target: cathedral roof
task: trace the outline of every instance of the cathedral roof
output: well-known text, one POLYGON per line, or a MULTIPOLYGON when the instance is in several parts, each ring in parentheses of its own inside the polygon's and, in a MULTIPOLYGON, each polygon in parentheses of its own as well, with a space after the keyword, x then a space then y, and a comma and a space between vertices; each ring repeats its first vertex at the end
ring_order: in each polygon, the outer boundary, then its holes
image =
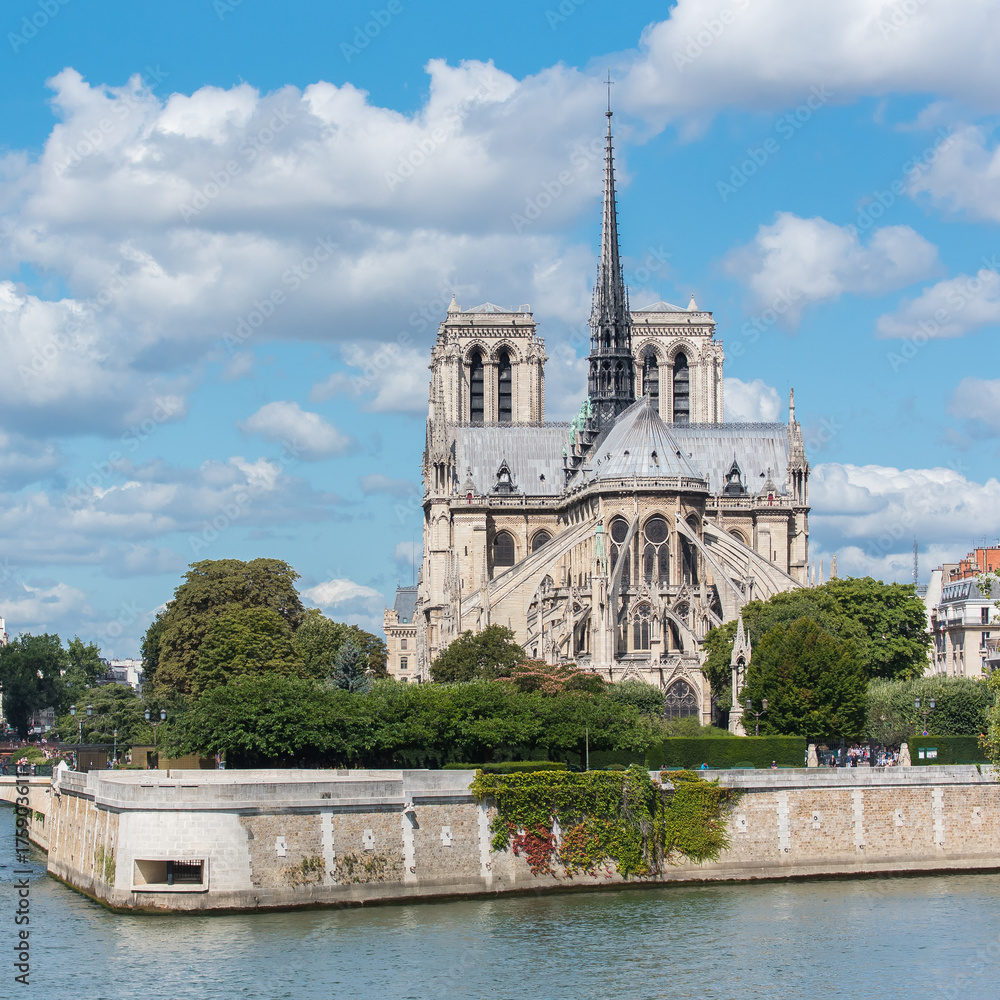
POLYGON ((464 483, 469 474, 478 494, 487 495, 493 491, 501 465, 506 462, 512 475, 517 492, 538 496, 559 494, 565 481, 562 454, 568 438, 568 426, 564 424, 549 424, 541 426, 492 425, 488 426, 460 426, 455 428, 455 466, 460 483, 464 483))
POLYGON ((397 587, 395 599, 394 608, 398 614, 398 619, 400 623, 412 623, 414 620, 414 615, 417 598, 417 586, 406 586, 404 587, 397 587))
POLYGON ((691 478, 703 478, 695 466, 673 435, 671 429, 660 417, 652 405, 648 396, 643 396, 620 414, 610 432, 597 446, 590 462, 591 471, 589 478, 598 479, 679 476, 691 478))
POLYGON ((483 314, 510 314, 525 311, 524 307, 512 308, 503 307, 487 301, 481 304, 461 311, 464 313, 483 314))
POLYGON ((633 312, 685 312, 689 311, 688 309, 660 300, 650 305, 639 309, 634 309, 633 312))
POLYGON ((760 493, 768 478, 778 485, 778 493, 784 493, 789 454, 788 427, 781 423, 724 423, 720 424, 672 424, 669 429, 683 453, 691 456, 691 461, 699 470, 700 476, 708 478, 711 493, 719 493, 723 489, 726 474, 732 466, 735 457, 741 471, 743 483, 750 494, 760 493))

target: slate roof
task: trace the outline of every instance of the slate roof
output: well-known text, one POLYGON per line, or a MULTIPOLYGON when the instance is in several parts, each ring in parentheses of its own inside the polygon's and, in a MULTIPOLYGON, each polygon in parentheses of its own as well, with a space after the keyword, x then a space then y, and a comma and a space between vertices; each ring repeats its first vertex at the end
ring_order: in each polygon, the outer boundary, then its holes
POLYGON ((702 477, 708 477, 710 492, 714 494, 722 491, 725 475, 729 470, 735 457, 741 469, 743 484, 749 493, 756 494, 762 490, 770 469, 770 477, 780 493, 784 494, 786 487, 785 481, 789 457, 788 428, 783 423, 724 423, 720 424, 672 424, 670 430, 681 450, 698 469, 702 477))
POLYGON ((455 428, 456 471, 460 490, 470 472, 477 493, 485 495, 491 492, 496 483, 496 472, 505 459, 514 478, 517 491, 532 495, 559 495, 564 482, 562 453, 568 442, 569 429, 567 424, 547 424, 542 426, 462 426, 455 428))
POLYGON ((652 312, 687 312, 688 309, 660 300, 650 305, 639 309, 633 309, 632 313, 643 312, 641 313, 652 312))
POLYGON ((412 623, 414 619, 414 615, 417 599, 417 586, 407 586, 405 587, 397 587, 395 600, 394 609, 398 614, 398 619, 400 623, 412 623))

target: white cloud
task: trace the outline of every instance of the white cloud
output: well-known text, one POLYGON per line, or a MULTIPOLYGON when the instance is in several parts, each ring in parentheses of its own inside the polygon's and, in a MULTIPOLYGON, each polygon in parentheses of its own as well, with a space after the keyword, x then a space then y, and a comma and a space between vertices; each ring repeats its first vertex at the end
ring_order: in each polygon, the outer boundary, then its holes
POLYGON ((765 110, 793 106, 809 95, 811 87, 827 87, 837 102, 847 102, 862 96, 901 93, 936 94, 990 110, 996 110, 995 68, 996 6, 972 0, 957 0, 945 5, 919 2, 886 4, 880 0, 841 0, 837 4, 821 5, 780 0, 678 0, 667 19, 645 29, 637 55, 627 52, 618 61, 626 76, 616 91, 629 110, 646 116, 654 125, 679 116, 706 118, 725 106, 765 110))
POLYGON ((830 463, 817 465, 810 478, 810 493, 813 509, 810 519, 810 530, 815 552, 844 553, 839 572, 893 572, 898 580, 907 578, 897 570, 912 563, 912 544, 915 537, 923 550, 933 545, 935 551, 964 555, 973 536, 1000 536, 1000 482, 994 477, 982 484, 969 479, 960 470, 948 468, 902 469, 873 465, 862 466, 830 463))
POLYGON ((30 440, 19 434, 9 434, 0 429, 0 487, 14 489, 50 476, 60 464, 61 456, 58 448, 53 444, 41 441, 30 440))
POLYGON ((994 259, 972 276, 964 274, 941 281, 926 289, 915 299, 903 301, 894 313, 879 316, 876 326, 877 335, 884 338, 908 338, 920 343, 927 339, 941 339, 959 337, 982 327, 1000 324, 1000 276, 996 269, 1000 264, 994 259))
POLYGON ((420 492, 417 486, 409 480, 392 478, 380 473, 374 473, 361 478, 359 482, 362 491, 365 495, 384 494, 399 498, 404 498, 414 495, 419 497, 420 492))
POLYGON ((933 204, 977 220, 1000 221, 1000 148, 984 128, 975 126, 965 126, 955 129, 949 141, 932 163, 911 175, 908 190, 913 195, 925 194, 933 204))
POLYGON ((53 630, 53 624, 67 619, 79 621, 83 617, 94 614, 83 591, 61 582, 38 586, 22 582, 4 594, 2 609, 8 634, 27 632, 35 634, 47 630, 53 630))
POLYGON ((371 605, 373 601, 377 603, 383 600, 381 593, 373 588, 358 584, 348 579, 335 579, 323 582, 302 591, 302 596, 322 608, 329 608, 336 607, 353 602, 360 602, 365 605, 371 605))
POLYGON ((970 421, 974 429, 983 434, 992 435, 1000 433, 1000 379, 988 380, 972 377, 966 377, 961 381, 952 394, 949 404, 949 412, 958 417, 970 421))
POLYGON ((489 268, 493 298, 533 299, 555 314, 578 307, 578 258, 592 248, 563 248, 562 227, 600 197, 601 141, 594 114, 599 82, 561 64, 518 82, 489 63, 430 61, 430 96, 414 114, 404 114, 374 105, 355 87, 322 82, 263 95, 244 84, 226 90, 210 87, 161 101, 134 79, 123 87, 91 86, 70 68, 52 78, 53 106, 60 116, 36 161, 20 153, 6 156, 0 196, 0 265, 12 270, 23 264, 61 279, 70 294, 52 302, 6 282, 0 289, 0 354, 27 373, 0 400, 0 417, 15 429, 114 432, 146 415, 157 392, 183 396, 201 376, 199 361, 222 358, 227 378, 247 373, 247 347, 270 338, 327 340, 352 345, 355 357, 379 342, 404 344, 400 362, 379 375, 369 407, 379 412, 418 412, 426 385, 422 347, 436 328, 453 287, 470 303, 482 300, 481 277, 489 268), (513 222, 563 172, 572 179, 519 230, 513 222), (525 146, 524 134, 542 137, 525 146))
POLYGON ((735 377, 725 377, 724 382, 724 412, 726 421, 743 422, 773 422, 779 419, 781 411, 781 402, 776 389, 767 385, 760 378, 747 383, 735 377))
POLYGON ((731 252, 726 259, 726 269, 748 288, 753 309, 775 311, 779 322, 793 329, 799 324, 806 309, 811 304, 835 299, 844 293, 878 295, 928 277, 938 268, 937 249, 908 226, 893 226, 876 230, 865 247, 852 227, 841 227, 821 218, 804 219, 787 212, 779 212, 774 224, 760 226, 752 242, 731 252))
POLYGON ((276 401, 265 405, 239 425, 245 433, 284 445, 292 455, 307 461, 324 460, 343 453, 350 449, 354 441, 314 412, 304 411, 293 401, 276 401))
POLYGON ((359 343, 345 344, 341 352, 345 362, 358 371, 350 376, 336 374, 314 388, 314 394, 319 398, 339 392, 367 396, 362 408, 371 412, 423 414, 427 410, 430 375, 428 369, 428 351, 423 348, 401 346, 397 343, 359 343))
POLYGON ((394 551, 394 560, 401 571, 411 574, 414 568, 419 568, 422 561, 423 546, 422 542, 410 541, 398 542, 394 551))

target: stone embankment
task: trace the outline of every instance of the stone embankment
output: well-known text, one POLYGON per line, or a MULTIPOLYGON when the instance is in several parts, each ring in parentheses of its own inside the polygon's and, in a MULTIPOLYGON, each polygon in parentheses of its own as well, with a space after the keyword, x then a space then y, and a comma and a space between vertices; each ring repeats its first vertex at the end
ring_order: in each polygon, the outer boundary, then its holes
MULTIPOLYGON (((30 779, 33 840, 49 851, 49 873, 114 909, 154 911, 238 911, 325 905, 358 905, 509 892, 622 886, 619 876, 534 877, 524 859, 490 850, 490 808, 475 801, 467 788, 475 774, 464 771, 246 771, 175 771, 63 772, 52 779, 30 779)), ((677 864, 655 879, 634 880, 628 885, 699 880, 739 880, 1000 868, 1000 786, 990 768, 958 767, 702 772, 744 792, 728 817, 731 845, 717 862, 677 864)), ((0 799, 14 799, 13 779, 0 779, 0 799)))

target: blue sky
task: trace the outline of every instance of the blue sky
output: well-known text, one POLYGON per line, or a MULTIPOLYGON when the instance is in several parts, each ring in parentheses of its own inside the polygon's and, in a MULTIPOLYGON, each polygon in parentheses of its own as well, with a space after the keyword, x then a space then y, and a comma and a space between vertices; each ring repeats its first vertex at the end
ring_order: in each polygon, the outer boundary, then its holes
POLYGON ((94 639, 109 655, 134 655, 143 629, 195 558, 277 556, 296 566, 308 600, 333 616, 377 629, 397 581, 409 582, 420 535, 419 481, 429 348, 448 299, 532 305, 548 347, 548 416, 559 420, 577 409, 585 387, 584 338, 599 235, 600 149, 608 68, 613 77, 622 251, 634 306, 662 298, 713 310, 726 351, 728 419, 785 419, 792 386, 813 467, 811 541, 815 560, 837 554, 841 572, 908 580, 915 536, 925 570, 1000 534, 1000 488, 995 477, 1000 421, 996 333, 1000 318, 1000 161, 996 141, 998 4, 978 1, 887 3, 847 0, 824 9, 787 0, 683 0, 675 5, 594 0, 478 5, 409 0, 369 3, 10 0, 0 17, 0 349, 6 376, 0 400, 0 610, 10 632, 47 630, 94 639))

